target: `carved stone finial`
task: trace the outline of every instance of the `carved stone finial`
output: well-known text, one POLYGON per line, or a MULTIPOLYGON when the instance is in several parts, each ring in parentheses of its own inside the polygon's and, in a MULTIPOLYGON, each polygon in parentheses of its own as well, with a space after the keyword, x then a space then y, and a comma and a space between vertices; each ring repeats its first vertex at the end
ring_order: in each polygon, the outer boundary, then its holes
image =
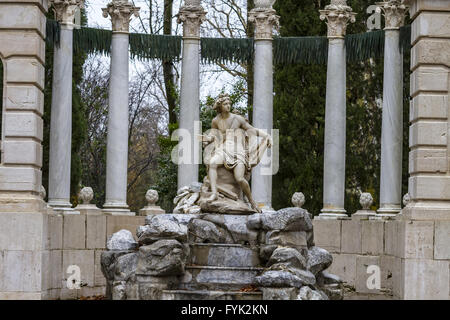
POLYGON ((257 7, 257 8, 251 10, 249 13, 248 21, 255 24, 255 36, 254 36, 256 40, 273 40, 273 29, 279 29, 279 20, 280 16, 276 15, 276 11, 270 7, 266 8, 257 7))
POLYGON ((347 5, 346 0, 332 0, 330 4, 326 6, 324 10, 319 10, 320 14, 320 18, 322 21, 326 19, 326 21, 328 28, 328 38, 344 38, 346 31, 348 23, 353 23, 357 20, 355 19, 356 13, 353 12, 351 7, 347 5))
POLYGON ((138 18, 140 8, 135 6, 131 3, 126 0, 114 0, 108 4, 106 8, 102 8, 103 12, 103 15, 106 19, 109 15, 111 17, 112 25, 112 31, 114 32, 129 33, 129 24, 131 20, 131 16, 133 15, 138 18))
POLYGON ((364 211, 365 210, 370 210, 370 208, 373 202, 373 198, 371 194, 369 193, 361 193, 360 198, 360 203, 364 211))
POLYGON ((49 5, 53 6, 55 13, 55 18, 60 24, 69 26, 73 26, 74 22, 75 15, 77 10, 84 8, 84 0, 49 0, 49 5))
POLYGON ((408 10, 408 6, 403 3, 405 2, 398 0, 392 0, 385 2, 376 2, 377 8, 377 13, 384 12, 385 22, 385 30, 396 30, 400 28, 400 27, 404 25, 404 21, 408 10))
POLYGON ((305 197, 303 193, 301 192, 295 192, 292 197, 291 201, 294 206, 297 207, 302 208, 305 202, 305 197))
POLYGON ((273 4, 277 1, 275 0, 255 0, 254 3, 256 8, 272 8, 273 4))
POLYGON ((408 193, 406 193, 403 197, 403 205, 406 206, 408 205, 411 200, 410 194, 408 193))
POLYGON ((78 194, 78 198, 82 201, 82 204, 87 205, 91 203, 89 202, 93 199, 94 195, 93 189, 90 187, 85 187, 81 189, 78 194))
POLYGON ((149 189, 146 194, 145 197, 148 203, 148 206, 155 206, 155 205, 159 198, 158 192, 156 190, 150 189, 149 189))
POLYGON ((185 5, 181 7, 179 12, 177 15, 177 23, 183 24, 183 38, 193 38, 198 39, 200 36, 200 27, 202 23, 206 20, 206 12, 200 4, 200 1, 195 1, 193 0, 189 1, 185 0, 185 5))

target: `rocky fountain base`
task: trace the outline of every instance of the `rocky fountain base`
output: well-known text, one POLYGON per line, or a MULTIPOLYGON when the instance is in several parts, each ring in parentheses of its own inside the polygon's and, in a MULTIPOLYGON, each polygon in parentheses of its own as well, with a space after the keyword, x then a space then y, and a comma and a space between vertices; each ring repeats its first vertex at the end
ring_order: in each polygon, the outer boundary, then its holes
POLYGON ((119 231, 110 238, 101 259, 102 271, 107 280, 107 297, 116 300, 187 300, 206 299, 229 300, 280 300, 315 300, 342 299, 343 295, 339 278, 324 271, 333 263, 331 253, 314 245, 313 227, 310 219, 310 215, 304 208, 292 207, 273 212, 249 215, 197 214, 164 214, 147 216, 145 225, 137 228, 138 243, 134 240, 131 233, 126 230, 119 231))

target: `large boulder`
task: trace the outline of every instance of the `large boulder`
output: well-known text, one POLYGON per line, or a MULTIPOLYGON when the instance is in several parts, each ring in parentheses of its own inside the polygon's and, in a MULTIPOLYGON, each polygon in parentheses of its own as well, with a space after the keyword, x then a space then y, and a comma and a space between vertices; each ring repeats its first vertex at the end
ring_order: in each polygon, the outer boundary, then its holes
POLYGON ((305 286, 301 288, 298 295, 297 300, 329 300, 327 296, 322 292, 314 290, 307 286, 305 286))
POLYGON ((275 212, 268 212, 260 214, 255 214, 249 217, 247 225, 249 229, 258 230, 262 229, 268 231, 272 230, 289 231, 311 231, 313 227, 308 211, 304 209, 296 207, 287 208, 281 209, 275 212))
POLYGON ((222 228, 211 222, 200 219, 194 219, 189 222, 188 228, 188 236, 190 242, 201 243, 226 243, 230 244, 234 243, 233 239, 228 231, 222 228))
POLYGON ((122 251, 133 250, 137 248, 138 247, 138 243, 134 240, 132 233, 128 230, 123 229, 115 233, 108 239, 107 244, 107 249, 110 250, 122 251))
POLYGON ((232 238, 234 242, 232 243, 246 244, 253 245, 253 246, 258 244, 258 232, 251 230, 247 227, 247 216, 239 215, 222 215, 212 214, 203 216, 202 219, 211 222, 224 229, 228 231, 232 238))
POLYGON ((140 244, 150 244, 162 239, 174 239, 182 242, 187 240, 187 226, 179 222, 175 216, 168 214, 163 214, 159 215, 148 216, 146 219, 146 225, 138 227, 137 234, 138 240, 140 244))
POLYGON ((313 247, 308 250, 307 265, 309 270, 315 275, 316 275, 320 272, 326 269, 331 265, 333 260, 332 256, 327 250, 317 247, 313 247))
POLYGON ((142 275, 159 276, 175 276, 184 274, 185 270, 185 265, 189 255, 189 246, 183 245, 176 240, 160 240, 150 245, 140 247, 136 274, 142 275))
POLYGON ((127 281, 135 275, 136 270, 137 266, 138 254, 136 251, 135 253, 131 253, 123 255, 118 257, 115 264, 114 280, 119 281, 127 281))
POLYGON ((282 247, 278 247, 273 253, 268 262, 267 266, 282 266, 286 268, 291 268, 306 269, 307 265, 307 261, 296 249, 292 248, 282 247))
POLYGON ((266 235, 265 244, 269 245, 270 244, 275 244, 280 246, 293 247, 302 247, 307 248, 307 233, 303 231, 285 231, 273 230, 267 232, 266 235))
POLYGON ((101 270, 103 274, 108 281, 113 281, 115 276, 116 267, 117 259, 121 256, 126 255, 133 252, 134 251, 103 251, 101 254, 100 263, 101 261, 101 270))

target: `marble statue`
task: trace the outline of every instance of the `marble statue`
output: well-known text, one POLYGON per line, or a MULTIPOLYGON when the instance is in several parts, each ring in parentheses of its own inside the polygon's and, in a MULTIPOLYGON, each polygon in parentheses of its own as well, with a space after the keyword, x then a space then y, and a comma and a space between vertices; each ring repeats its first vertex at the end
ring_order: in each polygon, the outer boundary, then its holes
POLYGON ((252 126, 240 115, 231 112, 231 100, 228 94, 220 94, 213 107, 218 114, 212 121, 210 130, 201 138, 205 147, 204 154, 204 162, 207 167, 207 176, 203 182, 201 196, 199 202, 203 212, 214 212, 227 210, 227 213, 248 213, 261 211, 253 199, 249 183, 252 168, 258 164, 267 148, 271 148, 272 142, 270 135, 263 131, 252 126), (251 206, 244 202, 244 195, 251 206), (257 137, 263 138, 260 142, 257 137))

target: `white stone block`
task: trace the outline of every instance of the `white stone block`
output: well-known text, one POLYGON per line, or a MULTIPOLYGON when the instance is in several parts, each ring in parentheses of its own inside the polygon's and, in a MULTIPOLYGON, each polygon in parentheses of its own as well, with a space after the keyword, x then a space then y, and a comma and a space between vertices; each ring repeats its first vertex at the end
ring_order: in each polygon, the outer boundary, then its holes
POLYGON ((70 275, 67 271, 68 267, 72 265, 75 265, 79 267, 81 272, 81 286, 86 285, 90 287, 94 287, 94 250, 63 250, 63 270, 62 268, 63 275, 63 280, 62 289, 67 289, 67 280, 70 275))
POLYGON ((0 30, 0 40, 2 51, 2 56, 6 59, 10 56, 14 55, 29 56, 34 56, 40 60, 41 62, 45 63, 45 43, 42 37, 37 32, 33 31, 27 31, 23 30, 19 31, 15 30, 0 30))
POLYGON ((372 255, 382 255, 384 251, 384 221, 369 220, 367 221, 362 221, 362 230, 361 234, 362 240, 362 253, 372 255))
POLYGON ((30 191, 39 192, 42 184, 41 171, 35 168, 19 167, 6 167, 0 166, 0 190, 5 191, 30 191))
POLYGON ((38 250, 34 251, 13 251, 5 250, 3 253, 3 260, 0 277, 0 291, 34 292, 40 292, 42 289, 42 251, 38 250))
POLYGON ((447 172, 448 165, 447 154, 447 150, 443 148, 441 149, 433 149, 421 148, 412 150, 409 155, 409 174, 418 173, 426 173, 430 172, 432 173, 436 172, 445 173, 447 172))
POLYGON ((72 215, 64 215, 63 220, 63 249, 86 249, 86 216, 82 215, 72 215))
POLYGON ((34 111, 40 115, 42 115, 44 106, 43 104, 44 100, 44 95, 42 91, 37 87, 32 85, 7 85, 5 92, 6 97, 5 104, 5 110, 34 111))
POLYGON ((446 67, 440 66, 420 66, 414 70, 411 76, 411 83, 410 94, 413 98, 415 96, 420 92, 448 92, 448 71, 446 67))
POLYGON ((421 39, 411 50, 411 70, 422 64, 432 64, 450 66, 450 34, 448 39, 421 39))
POLYGON ((106 279, 103 274, 101 270, 101 253, 104 251, 102 250, 95 250, 95 257, 94 276, 94 285, 97 286, 105 286, 106 284, 106 279))
POLYGON ((448 94, 421 94, 413 98, 411 102, 410 117, 410 122, 420 119, 425 119, 429 118, 436 119, 441 119, 446 120, 448 115, 448 94))
POLYGON ((422 37, 445 38, 450 38, 450 12, 422 12, 414 21, 412 25, 412 41, 415 42, 418 38, 422 37))
POLYGON ((48 230, 49 244, 49 248, 50 250, 57 249, 62 249, 63 247, 63 217, 60 215, 49 215, 48 218, 48 230))
POLYGON ((323 248, 331 252, 339 253, 341 250, 341 220, 329 220, 313 219, 314 233, 314 238, 316 246, 323 248))
POLYGON ((413 123, 410 127, 410 139, 409 143, 410 147, 421 145, 422 146, 436 146, 447 147, 447 122, 441 121, 418 121, 420 122, 413 123))
POLYGON ((3 164, 26 164, 35 165, 42 168, 42 145, 35 141, 24 141, 20 140, 14 141, 13 139, 4 141, 3 146, 3 164))
POLYGON ((86 242, 86 247, 89 249, 99 249, 106 248, 106 216, 92 216, 86 215, 86 235, 87 233, 86 242))
POLYGON ((8 4, 1 4, 0 13, 0 29, 35 29, 42 34, 41 35, 45 36, 45 24, 42 20, 43 14, 40 8, 33 4, 27 4, 19 5, 12 3, 8 4))
MULTIPOLYGON (((362 293, 368 293, 377 294, 381 293, 380 289, 374 289, 370 288, 367 284, 368 279, 374 274, 368 271, 369 266, 376 266, 380 268, 380 277, 381 275, 381 262, 379 256, 366 256, 356 255, 356 279, 355 288, 357 292, 362 293)), ((381 277, 380 280, 381 282, 381 277)))
POLYGON ((333 262, 331 266, 326 270, 333 274, 337 275, 346 283, 351 286, 355 286, 356 272, 356 254, 332 254, 333 258, 333 262))
POLYGON ((400 230, 400 249, 399 256, 402 258, 433 259, 434 229, 434 221, 407 221, 401 223, 401 228, 404 230, 400 230))
POLYGON ((449 261, 427 260, 406 259, 404 262, 404 300, 444 300, 448 299, 449 291, 449 285, 450 281, 449 276, 449 261))
POLYGON ((30 112, 10 112, 6 111, 4 115, 4 127, 5 141, 7 141, 8 137, 23 137, 34 138, 42 142, 43 136, 43 122, 42 118, 38 115, 34 113, 30 112))
POLYGON ((24 82, 28 84, 31 83, 36 84, 40 89, 44 90, 45 70, 44 66, 39 60, 32 58, 11 58, 6 61, 7 72, 5 78, 7 82, 24 82))
POLYGON ((31 250, 38 251, 42 249, 47 235, 44 232, 44 223, 46 223, 45 214, 39 213, 0 213, 0 226, 1 230, 0 235, 0 250, 9 250, 13 251, 22 250, 31 250))
POLYGON ((435 221, 435 228, 434 251, 434 259, 445 259, 450 260, 450 221, 435 221))
POLYGON ((423 14, 425 10, 426 11, 434 11, 449 12, 450 10, 448 3, 448 0, 408 0, 410 7, 410 14, 411 18, 415 18, 419 13, 423 14))
POLYGON ((360 254, 362 249, 361 228, 361 221, 357 220, 342 220, 341 249, 341 253, 351 253, 360 254))
POLYGON ((413 176, 409 178, 409 192, 412 199, 431 200, 435 200, 450 199, 450 177, 437 175, 431 176, 419 175, 421 176, 413 176))

